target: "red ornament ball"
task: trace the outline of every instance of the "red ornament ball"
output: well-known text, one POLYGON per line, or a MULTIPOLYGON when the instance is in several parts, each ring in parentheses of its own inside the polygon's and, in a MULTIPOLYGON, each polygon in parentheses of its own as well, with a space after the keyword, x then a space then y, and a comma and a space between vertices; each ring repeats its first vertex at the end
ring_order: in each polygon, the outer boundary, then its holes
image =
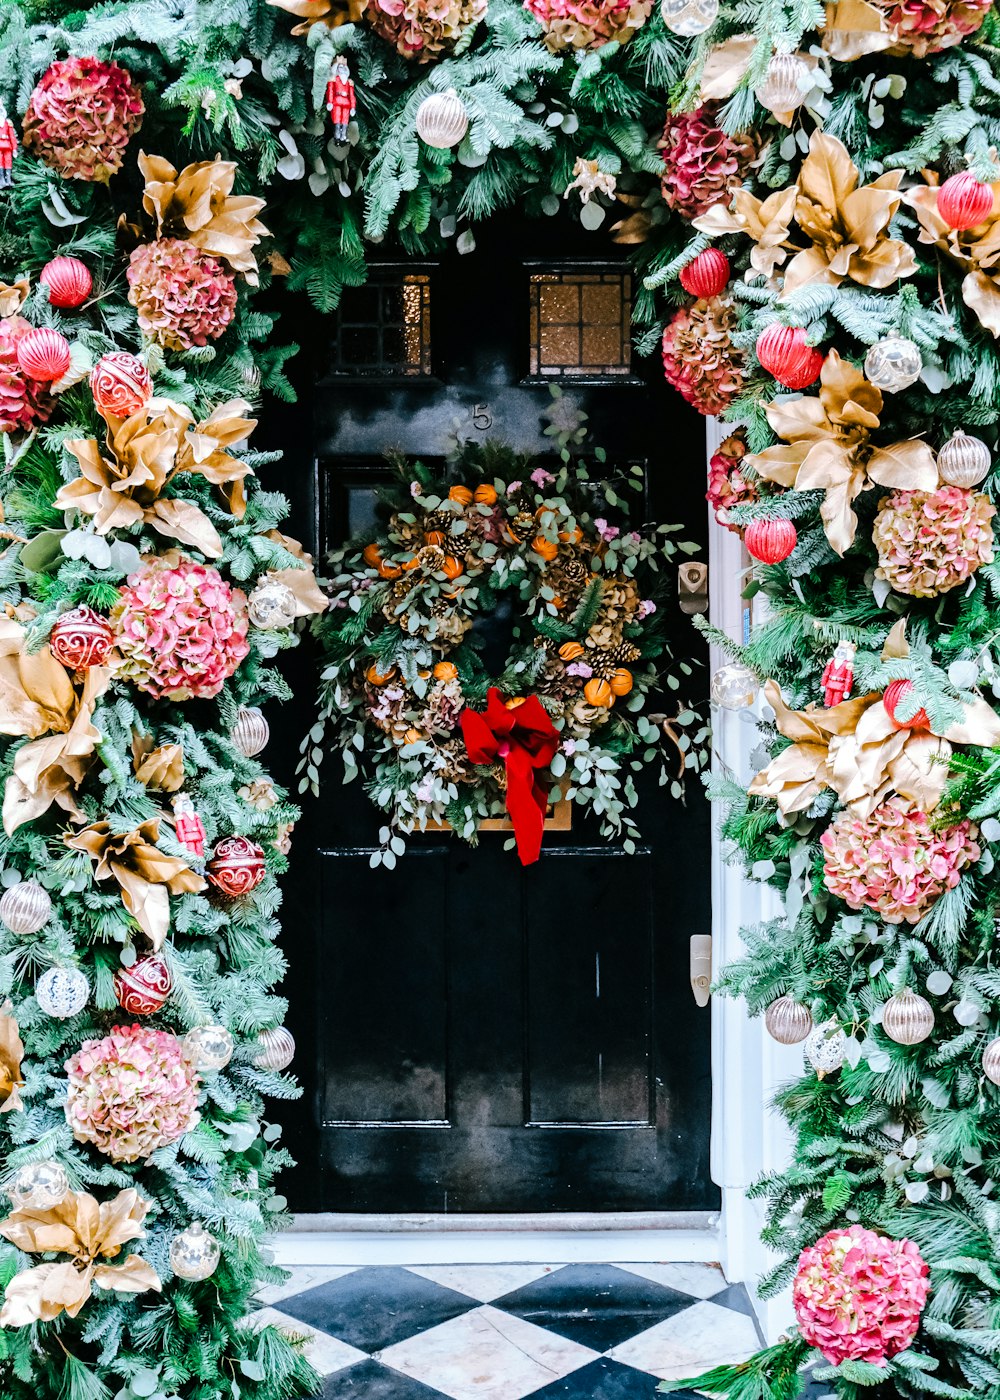
POLYGON ((899 704, 912 690, 912 683, 907 679, 892 681, 884 692, 882 702, 896 730, 930 730, 930 721, 924 709, 920 709, 909 719, 896 719, 896 709, 899 704))
POLYGON ((957 230, 964 230, 972 228, 984 221, 994 209, 994 192, 990 185, 980 181, 968 170, 949 177, 938 190, 937 210, 949 226, 957 230))
POLYGON ((61 664, 71 670, 84 670, 96 665, 102 665, 109 655, 114 639, 114 631, 108 620, 85 605, 81 605, 57 618, 50 634, 49 645, 52 653, 61 664))
POLYGON ((69 342, 60 333, 48 328, 38 328, 30 331, 19 342, 17 348, 17 363, 22 373, 27 377, 41 383, 48 383, 60 379, 70 367, 71 358, 69 342))
POLYGON ((247 837, 234 835, 225 838, 217 844, 205 870, 206 876, 213 885, 231 899, 249 894, 264 879, 265 869, 264 856, 261 847, 247 837))
POLYGON ((824 354, 806 343, 806 331, 799 327, 788 327, 774 322, 764 330, 757 339, 755 350, 760 364, 783 386, 797 390, 807 387, 817 380, 824 362, 824 354))
POLYGON ((172 980, 168 965, 162 958, 156 955, 149 955, 138 960, 130 967, 122 967, 115 972, 113 979, 114 990, 119 1005, 128 1013, 134 1015, 150 1015, 161 1009, 167 1000, 172 989, 172 980))
POLYGON ((679 278, 680 282, 685 291, 699 299, 705 299, 721 294, 729 283, 731 269, 728 258, 720 249, 708 248, 701 252, 680 271, 679 278))
POLYGON ((103 355, 91 372, 90 385, 97 409, 105 416, 128 417, 140 410, 152 398, 153 388, 151 376, 142 361, 129 353, 116 351, 103 355))
POLYGON ((748 551, 754 559, 766 564, 776 564, 790 556, 797 544, 797 531, 795 526, 790 520, 781 519, 777 520, 759 520, 751 522, 745 529, 744 542, 748 551))
POLYGON ((40 274, 40 282, 48 288, 50 305, 63 309, 74 309, 80 307, 90 295, 93 283, 91 273, 83 262, 74 257, 60 256, 47 263, 40 274))

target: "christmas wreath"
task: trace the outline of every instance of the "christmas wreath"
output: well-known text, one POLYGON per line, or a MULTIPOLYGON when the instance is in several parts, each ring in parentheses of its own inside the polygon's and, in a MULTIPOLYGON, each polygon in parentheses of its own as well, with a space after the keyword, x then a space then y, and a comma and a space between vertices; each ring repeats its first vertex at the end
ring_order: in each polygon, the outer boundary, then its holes
POLYGON ((682 772, 701 768, 707 732, 697 711, 679 702, 670 717, 643 712, 661 689, 679 693, 693 663, 680 659, 673 673, 660 608, 670 583, 663 565, 697 547, 676 539, 678 524, 628 528, 624 492, 642 489, 640 468, 621 478, 594 480, 580 462, 565 460, 556 471, 492 443, 461 447, 442 472, 418 462, 394 461, 395 484, 382 495, 384 525, 375 538, 353 542, 330 557, 332 608, 318 630, 324 652, 320 719, 303 746, 301 789, 316 786, 325 732, 341 750, 346 780, 365 776, 369 796, 390 819, 372 861, 392 866, 405 847, 402 834, 445 823, 473 843, 483 821, 510 813, 522 862, 537 858, 545 803, 563 796, 598 816, 603 834, 634 848, 635 772, 657 760, 674 796, 683 795, 682 772), (668 768, 664 736, 672 739, 680 764, 668 768), (508 617, 510 637, 498 647, 496 633, 508 617))

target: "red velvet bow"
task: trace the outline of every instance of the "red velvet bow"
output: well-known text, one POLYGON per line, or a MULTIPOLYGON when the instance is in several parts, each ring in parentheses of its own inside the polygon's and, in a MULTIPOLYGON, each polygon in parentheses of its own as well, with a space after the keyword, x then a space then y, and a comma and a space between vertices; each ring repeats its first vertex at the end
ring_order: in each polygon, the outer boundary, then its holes
POLYGON ((484 713, 467 708, 462 712, 461 721, 467 753, 474 764, 488 764, 502 758, 506 772, 506 807, 513 823, 519 857, 524 866, 539 859, 547 800, 547 787, 539 780, 539 770, 548 768, 558 748, 558 735, 546 711, 536 696, 531 696, 513 709, 507 709, 497 688, 490 688, 484 713))

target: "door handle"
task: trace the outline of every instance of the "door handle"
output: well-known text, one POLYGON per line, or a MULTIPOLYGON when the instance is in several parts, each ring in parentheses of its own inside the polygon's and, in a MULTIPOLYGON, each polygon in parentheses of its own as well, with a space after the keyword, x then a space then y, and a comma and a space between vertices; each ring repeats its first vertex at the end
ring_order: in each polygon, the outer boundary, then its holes
POLYGON ((687 562, 678 566, 678 600, 681 611, 689 615, 707 612, 709 606, 708 589, 708 565, 700 562, 687 562))
POLYGON ((690 937, 690 981, 695 1000, 699 1008, 708 1005, 711 993, 712 951, 712 936, 705 934, 695 934, 690 937))

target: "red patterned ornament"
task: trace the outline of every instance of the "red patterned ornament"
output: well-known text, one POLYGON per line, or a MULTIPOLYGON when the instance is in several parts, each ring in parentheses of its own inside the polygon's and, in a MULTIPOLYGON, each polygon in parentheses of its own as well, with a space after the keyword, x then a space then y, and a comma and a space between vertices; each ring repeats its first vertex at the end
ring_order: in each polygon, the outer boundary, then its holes
POLYGON ((751 522, 746 528, 744 536, 745 547, 754 559, 766 564, 776 564, 790 556, 797 544, 797 531, 795 526, 790 520, 759 520, 751 522))
POLYGON ((219 890, 230 898, 237 898, 248 894, 264 879, 265 869, 264 855, 261 847, 247 837, 234 835, 225 838, 217 844, 205 872, 208 879, 219 890))
POLYGON ((57 618, 50 634, 49 645, 52 653, 61 664, 71 670, 85 670, 105 662, 113 646, 114 632, 108 620, 85 605, 81 605, 57 618))
POLYGON ((127 352, 111 352, 101 357, 91 373, 90 384, 96 407, 104 416, 128 417, 140 410, 152 398, 153 388, 151 376, 142 361, 127 352))
POLYGON ((71 359, 69 342, 59 332, 46 328, 38 328, 31 331, 20 340, 17 347, 17 358, 18 366, 23 374, 36 382, 47 383, 59 380, 69 370, 71 359))
POLYGON ((714 248, 707 248, 701 252, 680 271, 679 278, 682 287, 690 294, 701 299, 709 298, 721 294, 728 284, 731 270, 729 260, 721 250, 714 248))
POLYGON ((950 227, 957 230, 966 230, 974 227, 985 220, 993 210, 994 194, 991 186, 978 180, 971 172, 965 171, 949 177, 938 190, 937 211, 950 227))
POLYGON ((162 958, 156 955, 149 955, 138 960, 130 967, 121 967, 114 973, 113 981, 115 994, 120 1007, 131 1015, 150 1015, 160 1010, 167 1000, 172 989, 172 980, 168 965, 162 958))
POLYGON ((791 389, 800 390, 814 383, 819 376, 824 360, 823 353, 807 344, 805 330, 799 327, 788 327, 774 322, 759 335, 755 348, 757 357, 760 363, 780 384, 791 389))
POLYGON ((896 709, 899 704, 913 689, 911 681, 903 679, 891 682, 884 692, 882 702, 896 730, 930 730, 930 720, 922 707, 909 719, 896 719, 896 709))
POLYGON ((199 859, 203 859, 205 851, 204 845, 206 833, 204 825, 199 815, 194 808, 190 798, 182 793, 172 799, 175 816, 175 832, 178 843, 185 847, 190 853, 199 859))
POLYGON ((40 282, 48 289, 50 305, 62 309, 74 309, 80 307, 90 295, 93 283, 90 271, 80 259, 61 255, 47 263, 40 274, 40 282))

